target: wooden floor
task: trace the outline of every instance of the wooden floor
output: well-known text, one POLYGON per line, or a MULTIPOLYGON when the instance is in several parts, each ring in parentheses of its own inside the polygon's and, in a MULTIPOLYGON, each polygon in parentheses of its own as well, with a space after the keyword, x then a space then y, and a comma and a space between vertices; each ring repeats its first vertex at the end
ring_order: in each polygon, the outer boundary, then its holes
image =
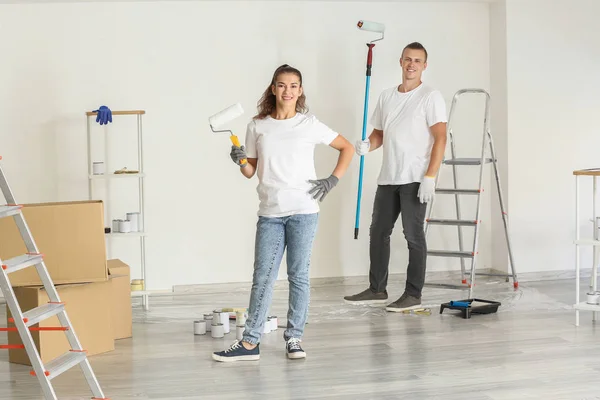
MULTIPOLYGON (((313 286, 309 322, 303 343, 308 359, 292 361, 285 358, 281 329, 264 336, 260 362, 218 363, 211 360, 211 352, 222 349, 235 339, 233 332, 222 339, 193 335, 192 321, 217 307, 247 306, 249 284, 237 290, 220 291, 214 288, 204 293, 153 298, 151 310, 145 313, 138 304, 134 305, 134 338, 117 342, 116 352, 91 357, 92 364, 107 396, 113 399, 215 399, 224 400, 255 399, 259 400, 308 399, 411 399, 478 400, 503 399, 600 399, 600 336, 589 312, 581 313, 581 326, 574 327, 574 312, 570 310, 574 289, 572 280, 525 283, 515 292, 510 283, 480 283, 475 294, 480 298, 502 301, 499 313, 464 320, 450 310, 439 315, 439 306, 434 307, 430 317, 387 313, 381 308, 345 305, 341 296, 363 289, 362 280, 356 280, 353 284, 313 286)), ((29 375, 29 368, 7 363, 7 353, 0 351, 0 399, 29 400, 42 398, 36 380, 29 375)), ((74 369, 53 380, 60 399, 87 399, 91 398, 80 371, 74 369)), ((435 305, 465 296, 460 291, 427 287, 423 303, 435 305)), ((280 325, 285 324, 287 292, 284 285, 276 289, 271 314, 279 316, 280 325)), ((401 294, 399 283, 390 286, 391 301, 401 294)), ((1 306, 0 320, 5 321, 5 310, 1 306)), ((1 333, 0 343, 6 343, 6 335, 1 333)))

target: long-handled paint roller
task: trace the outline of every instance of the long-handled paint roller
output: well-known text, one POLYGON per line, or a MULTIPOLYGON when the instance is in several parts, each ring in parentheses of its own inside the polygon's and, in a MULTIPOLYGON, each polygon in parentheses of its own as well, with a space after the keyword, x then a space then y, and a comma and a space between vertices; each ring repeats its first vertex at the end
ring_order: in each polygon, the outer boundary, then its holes
MULTIPOLYGON (((214 130, 217 128, 237 118, 242 115, 244 111, 240 103, 236 103, 213 115, 209 117, 209 123, 212 131, 216 133, 229 132, 231 136, 230 137, 232 144, 238 147, 241 147, 238 137, 230 130, 214 130)), ((245 159, 241 160, 241 164, 245 164, 248 160, 245 159)))
MULTIPOLYGON (((374 42, 384 39, 384 34, 385 28, 384 24, 362 20, 357 22, 357 27, 361 30, 380 33, 381 37, 372 41, 367 43, 368 49, 367 59, 366 80, 363 120, 362 133, 362 141, 367 140, 366 131, 368 115, 368 108, 372 63, 373 47, 375 46, 374 42)), ((354 237, 356 239, 358 238, 360 217, 360 211, 362 192, 362 185, 364 165, 364 156, 360 156, 360 166, 357 201, 354 237)))

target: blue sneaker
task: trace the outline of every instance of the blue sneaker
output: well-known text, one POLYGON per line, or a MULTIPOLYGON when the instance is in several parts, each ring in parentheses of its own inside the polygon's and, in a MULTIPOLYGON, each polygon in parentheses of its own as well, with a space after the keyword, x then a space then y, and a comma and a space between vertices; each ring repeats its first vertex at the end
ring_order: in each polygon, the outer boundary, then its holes
POLYGON ((296 338, 291 338, 286 341, 286 349, 287 357, 291 359, 297 359, 306 358, 306 354, 300 345, 301 340, 296 338))
POLYGON ((248 350, 244 347, 240 341, 235 341, 229 349, 222 351, 213 353, 212 358, 217 361, 222 362, 247 361, 252 361, 260 359, 259 344, 253 350, 248 350))

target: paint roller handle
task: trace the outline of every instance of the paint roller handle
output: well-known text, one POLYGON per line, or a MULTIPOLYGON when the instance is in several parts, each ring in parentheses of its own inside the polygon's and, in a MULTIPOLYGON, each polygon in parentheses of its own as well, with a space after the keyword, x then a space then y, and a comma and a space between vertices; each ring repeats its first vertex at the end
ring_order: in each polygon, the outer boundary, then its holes
MULTIPOLYGON (((231 135, 230 137, 233 145, 239 148, 241 148, 241 145, 239 139, 236 135, 231 135)), ((247 163, 247 159, 244 158, 244 159, 239 160, 240 166, 242 166, 246 164, 247 163)))
POLYGON ((367 43, 368 50, 367 59, 367 66, 370 68, 372 66, 373 52, 373 47, 375 47, 375 44, 373 43, 367 43))

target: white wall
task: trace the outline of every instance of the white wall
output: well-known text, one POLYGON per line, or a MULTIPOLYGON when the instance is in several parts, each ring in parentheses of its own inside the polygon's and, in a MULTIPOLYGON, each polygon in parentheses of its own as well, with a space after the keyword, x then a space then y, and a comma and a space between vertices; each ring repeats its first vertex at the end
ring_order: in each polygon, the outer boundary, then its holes
MULTIPOLYGON (((146 195, 148 289, 169 289, 172 285, 251 280, 257 203, 256 180, 245 181, 229 158, 230 139, 211 133, 207 123, 208 116, 235 102, 241 102, 248 113, 230 125, 243 140, 246 125, 275 68, 283 62, 297 66, 303 73, 310 110, 353 142, 361 135, 366 42, 375 37, 355 29, 358 19, 381 21, 387 25, 386 38, 375 47, 371 106, 382 89, 400 83, 398 60, 402 47, 410 41, 421 41, 430 51, 430 64, 424 79, 442 91, 449 105, 453 92, 465 87, 489 88, 489 5, 468 3, 377 3, 267 2, 162 2, 0 5, 0 50, 4 62, 0 63, 0 135, 4 166, 20 202, 86 199, 87 177, 84 112, 105 104, 114 109, 144 109, 146 195)), ((366 164, 360 239, 353 239, 358 163, 356 157, 347 175, 322 206, 321 223, 315 246, 312 277, 364 275, 368 272, 368 230, 381 154, 372 154, 366 164)), ((134 142, 133 120, 116 119, 105 134, 98 125, 93 126, 96 139, 106 135, 116 152, 109 169, 132 165, 125 152, 134 142)), ((111 187, 111 197, 119 199, 109 220, 135 207, 136 189, 121 182, 111 187)), ((134 267, 133 276, 138 275, 137 243, 132 239, 115 239, 112 256, 121 258, 134 267)), ((404 271, 408 255, 400 226, 393 237, 391 273, 404 271)), ((316 152, 319 174, 326 177, 335 165, 336 152, 322 147, 316 152)), ((473 133, 465 128, 459 149, 462 156, 479 147, 480 131, 476 125, 473 133)), ((432 233, 430 248, 453 247, 453 230, 443 235, 432 233)), ((481 260, 489 265, 489 227, 485 227, 481 260)), ((456 268, 457 264, 431 260, 431 269, 456 268)), ((546 225, 557 225, 551 215, 543 214, 546 225)), ((568 68, 578 60, 569 58, 568 68)), ((284 277, 285 262, 279 277, 284 277)))
MULTIPOLYGON (((503 0, 490 5, 490 70, 491 120, 491 131, 496 154, 499 175, 504 203, 505 211, 509 213, 508 191, 509 187, 508 164, 508 140, 509 136, 507 126, 508 111, 507 96, 507 39, 506 4, 503 0)), ((510 272, 508 265, 508 249, 504 225, 501 215, 501 210, 495 178, 490 182, 491 186, 489 193, 494 197, 491 199, 492 227, 491 256, 493 261, 492 266, 499 271, 510 272)))
MULTIPOLYGON (((593 116, 600 110, 600 36, 597 25, 597 17, 600 13, 600 3, 595 0, 557 0, 550 2, 539 0, 509 0, 506 7, 508 99, 508 185, 511 227, 517 265, 520 272, 563 270, 575 271, 575 249, 573 244, 575 223, 575 181, 572 171, 579 169, 597 167, 600 144, 600 132, 593 116)), ((592 178, 582 180, 582 206, 587 207, 582 215, 582 234, 591 235, 591 194, 592 178)), ((585 249, 583 262, 590 262, 591 250, 585 249)))

